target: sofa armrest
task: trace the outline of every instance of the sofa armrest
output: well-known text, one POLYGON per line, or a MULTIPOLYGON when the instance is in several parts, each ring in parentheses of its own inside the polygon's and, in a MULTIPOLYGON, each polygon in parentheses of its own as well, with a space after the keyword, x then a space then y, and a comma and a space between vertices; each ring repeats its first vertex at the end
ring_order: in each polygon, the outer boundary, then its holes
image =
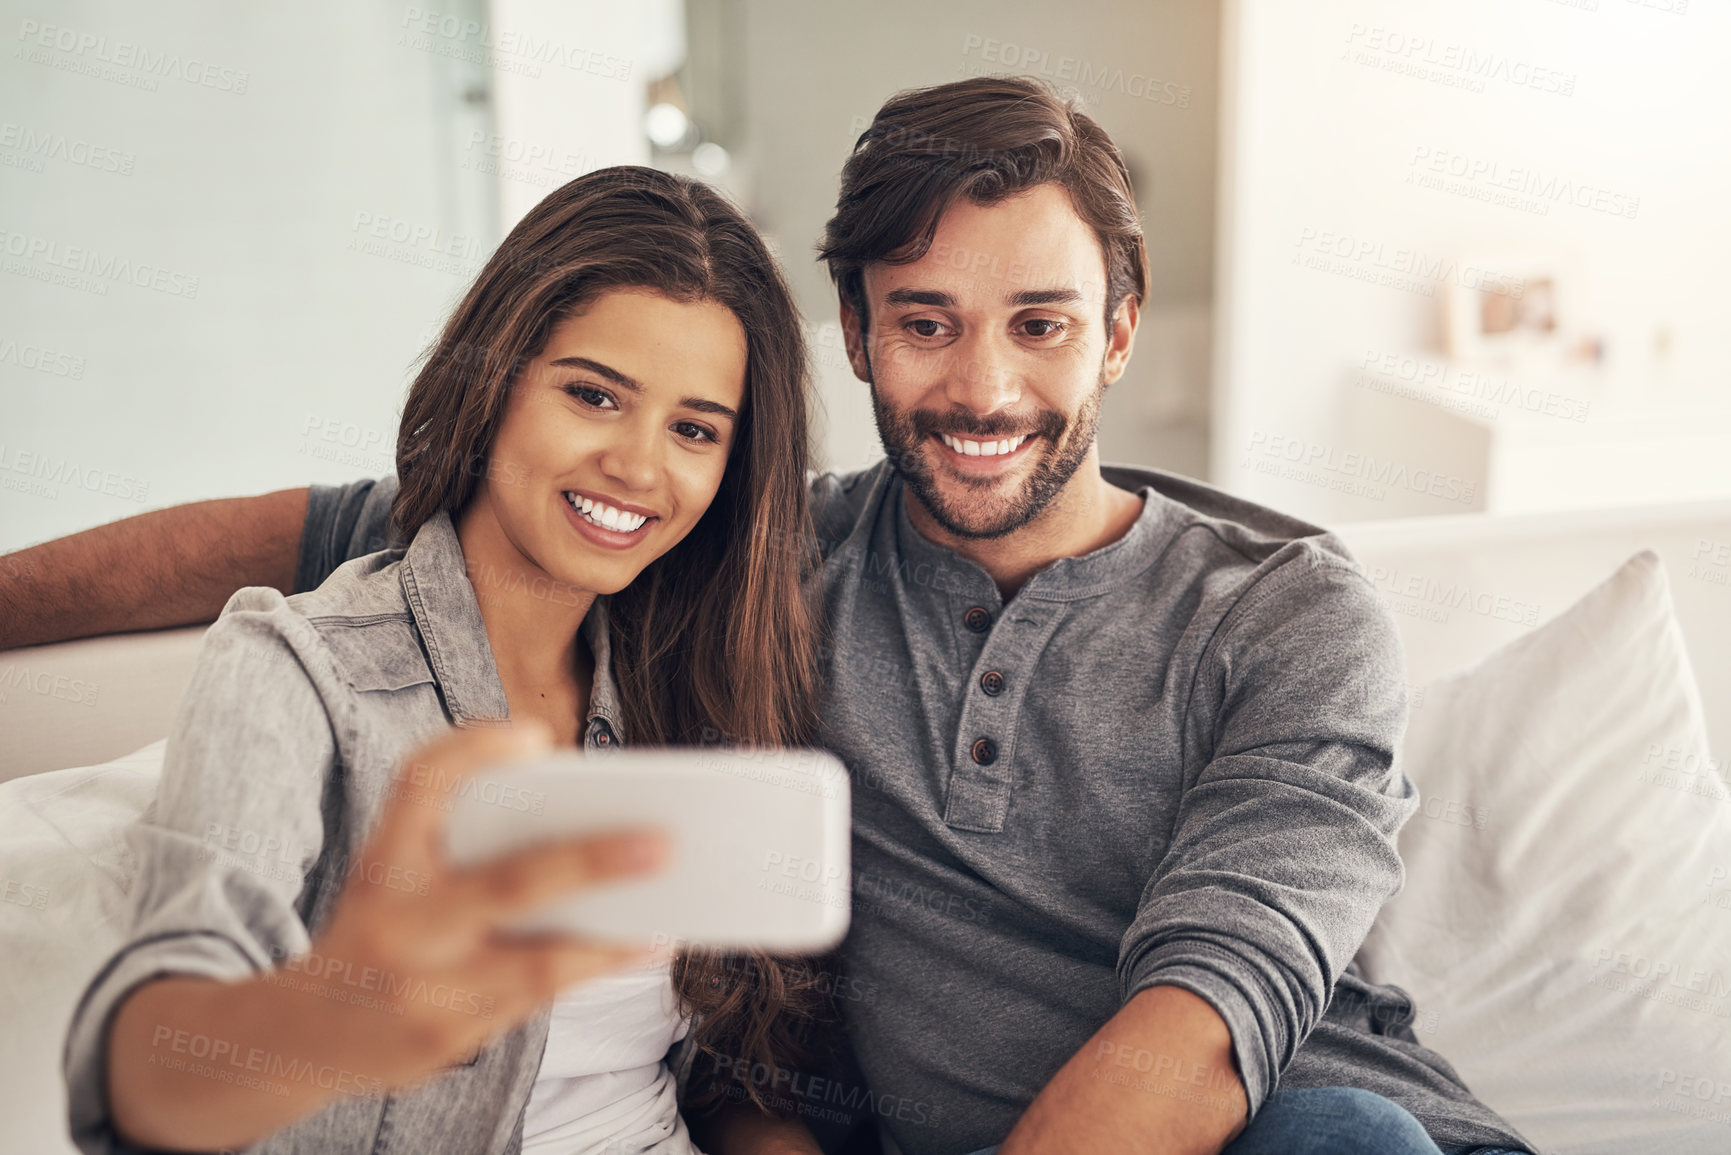
POLYGON ((0 782, 43 771, 104 762, 166 736, 195 665, 206 625, 178 629, 115 635, 0 652, 0 782))

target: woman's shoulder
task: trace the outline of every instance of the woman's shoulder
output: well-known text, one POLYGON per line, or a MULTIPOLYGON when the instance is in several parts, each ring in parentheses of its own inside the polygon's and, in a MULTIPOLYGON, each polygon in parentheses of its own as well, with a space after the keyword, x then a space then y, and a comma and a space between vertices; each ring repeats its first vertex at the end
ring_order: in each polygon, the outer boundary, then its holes
POLYGON ((301 676, 331 675, 351 684, 355 681, 353 666, 373 667, 385 662, 395 666, 421 657, 401 576, 402 549, 392 549, 354 559, 339 567, 316 589, 288 595, 269 587, 247 587, 234 592, 205 639, 207 652, 268 650, 295 657, 301 676))
POLYGON ((247 628, 273 630, 291 638, 305 633, 308 625, 316 627, 322 623, 362 622, 382 618, 411 616, 401 579, 402 549, 388 549, 345 562, 316 588, 287 595, 272 587, 245 587, 232 594, 211 630, 229 632, 247 628))
POLYGON ((406 548, 389 548, 351 559, 338 567, 316 588, 291 595, 284 601, 296 612, 309 619, 334 618, 361 618, 383 614, 407 614, 409 610, 403 587, 401 570, 406 548))

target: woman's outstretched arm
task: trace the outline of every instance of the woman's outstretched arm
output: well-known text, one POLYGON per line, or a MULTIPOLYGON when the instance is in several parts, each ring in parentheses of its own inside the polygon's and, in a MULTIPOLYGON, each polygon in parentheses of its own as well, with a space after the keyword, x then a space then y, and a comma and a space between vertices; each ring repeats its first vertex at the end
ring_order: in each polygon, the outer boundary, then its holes
POLYGON ((348 1068, 339 1031, 344 1025, 335 1012, 350 1008, 259 978, 222 982, 202 977, 171 977, 140 984, 117 1011, 109 1037, 107 1081, 116 1134, 132 1145, 149 1149, 200 1150, 242 1147, 320 1109, 339 1095, 378 1095, 385 1089, 377 1079, 348 1068))
MULTIPOLYGON (((408 997, 379 1009, 315 995, 295 980, 296 960, 246 979, 170 977, 143 982, 123 997, 109 1030, 105 1068, 109 1113, 114 1133, 134 1145, 180 1151, 245 1147, 343 1097, 375 1096, 420 1082, 511 1030, 571 985, 644 958, 648 947, 590 945, 568 937, 505 938, 497 925, 520 912, 583 887, 643 873, 664 862, 666 847, 651 832, 620 832, 543 845, 459 871, 448 867, 441 853, 448 798, 473 771, 547 749, 550 734, 538 724, 515 729, 454 730, 406 757, 383 813, 308 955, 326 969, 390 976, 400 988, 469 991, 493 1011, 485 1017, 467 1013, 457 1004, 408 997), (391 886, 392 879, 415 879, 414 887, 391 886), (441 785, 415 788, 416 775, 441 785)), ((816 1148, 751 1147, 755 1151, 807 1152, 816 1148)))

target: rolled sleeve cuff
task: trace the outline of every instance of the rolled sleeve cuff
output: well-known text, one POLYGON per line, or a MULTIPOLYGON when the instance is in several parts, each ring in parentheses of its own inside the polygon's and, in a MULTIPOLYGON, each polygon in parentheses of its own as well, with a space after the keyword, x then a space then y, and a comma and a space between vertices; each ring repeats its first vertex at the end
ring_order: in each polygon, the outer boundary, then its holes
POLYGON ((67 1087, 70 1136, 80 1151, 90 1155, 145 1155, 141 1149, 130 1146, 117 1136, 109 1108, 107 1089, 108 1032, 114 1015, 135 988, 155 978, 191 976, 222 980, 248 977, 260 970, 242 945, 225 935, 209 930, 170 931, 132 943, 112 958, 92 981, 71 1020, 62 1062, 67 1087))
POLYGON ((365 480, 338 487, 311 485, 297 562, 295 592, 316 589, 335 569, 347 561, 394 545, 407 544, 396 539, 390 527, 390 510, 398 488, 393 475, 376 480, 365 480))
POLYGON ((1125 1002, 1142 991, 1161 984, 1183 988, 1208 1002, 1227 1025, 1248 1104, 1249 1117, 1253 1119, 1279 1078, 1274 1056, 1278 1051, 1269 1038, 1272 1028, 1264 1001, 1249 993, 1258 989, 1258 982, 1241 959, 1229 952, 1199 941, 1168 942, 1142 956, 1131 970, 1124 992, 1125 1002))

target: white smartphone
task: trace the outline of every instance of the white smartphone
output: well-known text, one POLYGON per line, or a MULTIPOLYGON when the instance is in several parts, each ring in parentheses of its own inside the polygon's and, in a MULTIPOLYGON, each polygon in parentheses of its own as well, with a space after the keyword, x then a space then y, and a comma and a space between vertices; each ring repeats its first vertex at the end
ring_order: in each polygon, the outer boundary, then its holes
POLYGON ((848 776, 840 761, 827 752, 804 749, 667 748, 582 755, 569 750, 528 762, 481 771, 462 783, 448 820, 447 855, 460 868, 533 845, 620 827, 660 827, 670 835, 670 864, 659 874, 639 880, 611 882, 554 901, 507 924, 511 930, 564 932, 599 940, 788 952, 822 952, 840 943, 850 923, 850 800, 848 776))

